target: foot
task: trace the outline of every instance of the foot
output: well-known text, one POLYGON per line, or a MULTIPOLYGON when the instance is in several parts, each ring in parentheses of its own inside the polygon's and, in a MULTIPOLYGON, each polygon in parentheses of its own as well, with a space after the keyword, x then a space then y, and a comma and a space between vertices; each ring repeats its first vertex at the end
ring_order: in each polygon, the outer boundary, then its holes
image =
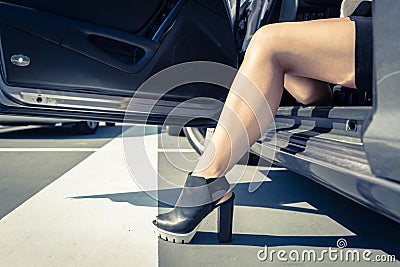
MULTIPOLYGON (((208 178, 211 177, 222 177, 226 178, 222 175, 219 175, 220 172, 193 172, 192 175, 195 176, 201 177, 205 177, 205 179, 216 179, 214 178, 208 178)), ((221 200, 218 201, 217 205, 219 205, 231 198, 233 193, 232 192, 230 188, 225 195, 225 196, 222 197, 221 200)))
POLYGON ((153 224, 156 228, 157 233, 162 239, 176 243, 189 243, 196 232, 202 220, 217 207, 224 207, 224 209, 233 209, 233 202, 234 194, 230 191, 230 186, 225 177, 223 177, 216 179, 207 179, 200 177, 189 175, 181 194, 173 210, 169 212, 158 215, 157 220, 153 220, 153 224))

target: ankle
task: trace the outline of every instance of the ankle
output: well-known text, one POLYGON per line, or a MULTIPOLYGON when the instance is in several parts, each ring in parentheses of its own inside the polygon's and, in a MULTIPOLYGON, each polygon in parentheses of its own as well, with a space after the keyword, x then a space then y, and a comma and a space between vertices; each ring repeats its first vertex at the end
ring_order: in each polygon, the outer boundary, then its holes
MULTIPOLYGON (((202 171, 198 172, 194 171, 191 175, 193 176, 197 176, 202 177, 206 179, 213 179, 223 177, 225 173, 221 172, 213 171, 215 172, 207 171, 202 171)), ((229 189, 225 194, 217 203, 218 205, 223 203, 231 198, 233 193, 231 189, 229 189)))
POLYGON ((192 171, 194 172, 190 175, 196 176, 203 177, 206 179, 217 178, 221 177, 225 175, 225 172, 224 172, 217 170, 204 170, 202 171, 192 171))

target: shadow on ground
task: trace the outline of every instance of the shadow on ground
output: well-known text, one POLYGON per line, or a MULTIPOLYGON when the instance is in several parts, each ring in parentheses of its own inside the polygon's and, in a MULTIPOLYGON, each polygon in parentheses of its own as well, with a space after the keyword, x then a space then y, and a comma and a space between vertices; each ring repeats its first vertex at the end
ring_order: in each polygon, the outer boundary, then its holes
MULTIPOLYGON (((292 172, 291 171, 270 171, 268 176, 272 181, 264 182, 255 193, 248 193, 249 182, 238 184, 234 189, 236 195, 235 206, 243 206, 260 207, 300 212, 326 215, 355 234, 355 236, 346 236, 349 248, 372 249, 378 249, 394 255, 399 259, 398 242, 400 238, 400 229, 399 224, 338 194, 310 180, 292 172), (313 209, 285 206, 283 204, 306 202, 317 209, 313 209)), ((225 245, 263 246, 267 243, 269 247, 278 246, 303 246, 326 247, 336 247, 337 236, 277 236, 253 234, 234 234, 232 243, 225 245)), ((152 192, 133 192, 73 197, 73 199, 109 199, 115 202, 126 202, 138 206, 148 206, 164 208, 172 206, 164 203, 175 203, 180 193, 180 189, 166 189, 152 192), (150 195, 159 194, 159 202, 150 195)), ((217 234, 210 232, 198 232, 191 244, 204 245, 218 245, 217 234)), ((257 220, 257 214, 254 214, 254 220, 257 220)))
MULTIPOLYGON (((55 127, 45 126, 37 128, 29 129, 23 129, 11 130, 6 132, 0 133, 0 139, 27 140, 35 140, 58 139, 70 140, 77 139, 104 139, 115 138, 122 134, 124 127, 120 126, 108 127, 99 127, 95 134, 76 134, 72 128, 68 127, 55 127)), ((160 133, 161 129, 154 131, 154 129, 148 129, 143 126, 131 126, 132 129, 125 131, 125 136, 129 137, 142 136, 147 135, 156 134, 160 133)))

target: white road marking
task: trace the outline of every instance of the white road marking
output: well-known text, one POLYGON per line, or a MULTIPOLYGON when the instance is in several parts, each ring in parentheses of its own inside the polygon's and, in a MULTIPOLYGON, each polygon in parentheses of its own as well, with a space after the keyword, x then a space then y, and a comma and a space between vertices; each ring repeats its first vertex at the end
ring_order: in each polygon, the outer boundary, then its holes
MULTIPOLYGON (((118 137, 87 158, 68 172, 28 200, 12 212, 0 220, 0 266, 158 266, 158 239, 153 233, 151 221, 158 214, 157 201, 147 200, 146 196, 134 182, 125 163, 123 149, 123 139, 118 137), (134 201, 135 192, 140 196, 134 201)), ((147 179, 153 180, 152 184, 157 190, 158 144, 158 135, 154 134, 144 137, 132 137, 131 144, 142 144, 144 138, 147 145, 146 151, 137 151, 137 156, 141 163, 134 166, 140 171, 135 173, 145 174, 147 179), (145 160, 150 161, 151 169, 148 164, 142 164, 145 160), (142 157, 146 152, 148 157, 142 157)), ((134 131, 141 127, 134 127, 129 130, 134 131)))
POLYGON ((159 151, 158 152, 174 153, 180 152, 181 153, 198 153, 193 149, 161 149, 163 148, 157 150, 159 151))
POLYGON ((0 152, 95 152, 99 150, 99 148, 0 148, 0 152))
POLYGON ((4 133, 16 131, 25 130, 40 128, 44 127, 45 126, 40 126, 32 125, 30 126, 2 126, 0 129, 0 133, 4 133))

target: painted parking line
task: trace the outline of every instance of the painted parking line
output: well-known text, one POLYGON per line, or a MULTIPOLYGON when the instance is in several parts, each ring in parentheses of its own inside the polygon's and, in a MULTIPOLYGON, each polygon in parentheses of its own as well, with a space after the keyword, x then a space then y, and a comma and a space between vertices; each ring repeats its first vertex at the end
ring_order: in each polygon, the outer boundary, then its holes
MULTIPOLYGON (((31 198, 12 212, 0 220, 0 266, 156 266, 158 262, 158 241, 153 232, 150 221, 157 215, 157 205, 135 205, 128 199, 120 198, 116 200, 106 196, 130 194, 141 191, 132 178, 124 159, 123 146, 123 140, 119 137, 110 142, 31 198)), ((136 164, 137 172, 153 180, 154 189, 157 189, 157 171, 158 160, 157 156, 158 138, 156 134, 143 137, 133 134, 129 144, 142 143, 146 140, 146 152, 153 168, 149 168, 144 164, 136 164)), ((144 151, 137 151, 137 157, 142 160, 144 151)), ((141 127, 134 127, 129 130, 136 131, 141 127)))
POLYGON ((198 153, 193 149, 158 149, 158 152, 173 153, 198 153))
POLYGON ((0 148, 0 152, 95 152, 99 150, 99 148, 0 148))
POLYGON ((0 127, 0 133, 4 133, 16 131, 27 130, 41 128, 45 127, 44 126, 40 126, 32 125, 30 126, 4 126, 0 127))

